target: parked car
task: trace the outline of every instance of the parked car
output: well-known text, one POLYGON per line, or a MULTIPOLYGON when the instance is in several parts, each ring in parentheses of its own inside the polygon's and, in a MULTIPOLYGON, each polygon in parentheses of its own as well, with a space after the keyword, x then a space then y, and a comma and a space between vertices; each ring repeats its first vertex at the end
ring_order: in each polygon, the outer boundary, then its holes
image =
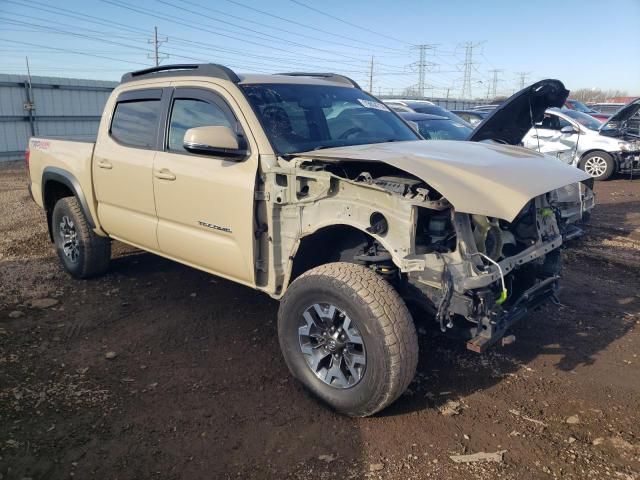
POLYGON ((409 113, 404 112, 397 114, 407 122, 426 140, 457 140, 461 141, 466 140, 472 130, 468 125, 441 116, 418 113, 409 113))
POLYGON ((640 172, 640 139, 628 133, 622 125, 640 108, 640 101, 638 104, 625 107, 604 124, 587 114, 574 110, 548 109, 540 122, 536 122, 523 139, 524 146, 545 153, 555 155, 566 163, 580 168, 597 180, 606 180, 616 173, 627 173, 631 174, 640 172))
MULTIPOLYGON (((532 124, 537 123, 543 120, 545 112, 539 108, 542 103, 554 106, 561 106, 569 93, 558 80, 544 80, 535 83, 514 94, 491 112, 487 116, 482 122, 473 129, 467 140, 481 142, 492 142, 515 146, 521 146, 532 124)), ((594 183, 593 177, 587 180, 566 186, 554 192, 558 207, 557 212, 559 220, 559 225, 565 239, 577 238, 584 233, 576 224, 588 221, 592 210, 595 206, 594 183)), ((558 160, 560 155, 550 155, 548 151, 544 156, 558 160)), ((592 123, 598 121, 587 115, 583 116, 592 123)))
POLYGON ((468 123, 473 127, 479 124, 483 119, 487 117, 491 110, 452 110, 452 112, 464 120, 468 123))
MULTIPOLYGON (((351 416, 368 416, 386 407, 403 393, 414 376, 418 358, 417 333, 406 302, 429 311, 442 330, 461 335, 470 350, 481 352, 501 339, 513 324, 558 292, 563 237, 556 218, 557 190, 589 178, 585 173, 527 149, 480 142, 425 141, 384 104, 362 90, 353 80, 336 74, 298 73, 271 75, 239 75, 223 65, 167 65, 126 74, 107 100, 95 144, 32 137, 26 157, 32 197, 43 209, 50 236, 63 267, 75 278, 88 278, 108 271, 112 238, 258 290, 280 301, 277 331, 287 368, 308 390, 338 411, 351 416)), ((529 93, 534 116, 541 117, 547 107, 558 106, 558 85, 553 83, 529 93)))
POLYGON ((595 103, 593 104, 589 104, 588 107, 604 115, 610 116, 614 114, 621 108, 626 104, 622 103, 595 103))
POLYGON ((489 104, 485 105, 480 105, 472 108, 473 111, 479 111, 490 112, 494 110, 499 107, 500 107, 500 104, 489 104))
POLYGON ((384 103, 393 110, 399 113, 406 113, 410 112, 427 114, 450 118, 449 119, 471 126, 467 122, 450 111, 432 103, 427 101, 407 101, 387 100, 383 100, 384 103))
POLYGON ((607 120, 610 115, 597 111, 589 107, 583 103, 577 100, 573 99, 568 99, 565 103, 563 108, 568 110, 572 110, 583 113, 589 115, 598 120, 603 121, 607 120))

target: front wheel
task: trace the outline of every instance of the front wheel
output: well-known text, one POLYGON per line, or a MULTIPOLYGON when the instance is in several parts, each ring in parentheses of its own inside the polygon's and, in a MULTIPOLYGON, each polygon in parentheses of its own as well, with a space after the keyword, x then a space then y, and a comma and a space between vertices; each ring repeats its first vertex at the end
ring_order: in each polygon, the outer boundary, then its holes
POLYGON ((331 263, 314 268, 296 279, 288 289, 281 303, 278 315, 278 331, 281 348, 286 362, 292 374, 316 396, 340 413, 361 417, 374 414, 392 403, 404 392, 414 376, 418 358, 418 342, 414 324, 406 306, 398 294, 388 282, 366 267, 347 263, 331 263))
POLYGON ((593 177, 594 179, 599 181, 606 180, 614 173, 615 167, 615 162, 612 156, 605 152, 592 152, 585 156, 580 163, 580 168, 593 177))
POLYGON ((75 197, 66 197, 61 199, 55 204, 52 215, 52 230, 55 247, 59 258, 65 269, 73 276, 77 278, 89 278, 103 274, 108 269, 111 253, 110 239, 95 234, 88 223, 78 201, 75 197))

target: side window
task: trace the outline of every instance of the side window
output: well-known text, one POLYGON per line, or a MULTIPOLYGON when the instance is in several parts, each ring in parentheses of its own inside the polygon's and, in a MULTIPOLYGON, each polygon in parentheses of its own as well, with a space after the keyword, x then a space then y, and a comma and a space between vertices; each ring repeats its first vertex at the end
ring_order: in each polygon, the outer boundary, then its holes
POLYGON ((545 113, 542 122, 535 125, 539 128, 554 130, 560 130, 559 122, 559 118, 557 116, 545 113))
POLYGON ((115 108, 110 131, 111 137, 118 142, 129 146, 143 148, 154 148, 156 143, 156 139, 161 109, 161 103, 160 99, 144 99, 118 102, 115 108))
POLYGON ((234 119, 229 118, 229 114, 224 111, 216 104, 197 99, 183 99, 179 98, 174 100, 169 124, 168 149, 175 152, 187 153, 183 146, 184 135, 188 129, 205 126, 226 126, 236 131, 234 119))
POLYGON ((571 126, 573 125, 569 122, 559 117, 558 118, 558 123, 559 121, 558 128, 559 129, 561 129, 567 126, 571 126))

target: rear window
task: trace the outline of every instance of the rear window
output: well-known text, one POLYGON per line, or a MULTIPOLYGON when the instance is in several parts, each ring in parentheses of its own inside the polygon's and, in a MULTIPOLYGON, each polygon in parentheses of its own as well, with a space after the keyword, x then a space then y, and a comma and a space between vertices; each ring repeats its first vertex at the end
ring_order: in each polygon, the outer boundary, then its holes
POLYGON ((159 99, 155 100, 146 99, 120 102, 116 105, 111 126, 110 135, 118 142, 130 146, 142 148, 154 148, 156 144, 157 130, 159 124, 160 110, 161 103, 159 99))

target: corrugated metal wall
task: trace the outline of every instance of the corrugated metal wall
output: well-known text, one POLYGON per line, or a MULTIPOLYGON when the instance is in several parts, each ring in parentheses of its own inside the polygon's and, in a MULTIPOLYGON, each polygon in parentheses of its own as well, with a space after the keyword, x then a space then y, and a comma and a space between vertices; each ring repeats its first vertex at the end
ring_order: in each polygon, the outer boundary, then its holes
POLYGON ((117 82, 48 77, 32 77, 30 90, 26 76, 18 75, 0 74, 0 161, 23 159, 29 136, 39 136, 91 141, 95 138, 103 108, 112 89, 116 86, 117 82))

